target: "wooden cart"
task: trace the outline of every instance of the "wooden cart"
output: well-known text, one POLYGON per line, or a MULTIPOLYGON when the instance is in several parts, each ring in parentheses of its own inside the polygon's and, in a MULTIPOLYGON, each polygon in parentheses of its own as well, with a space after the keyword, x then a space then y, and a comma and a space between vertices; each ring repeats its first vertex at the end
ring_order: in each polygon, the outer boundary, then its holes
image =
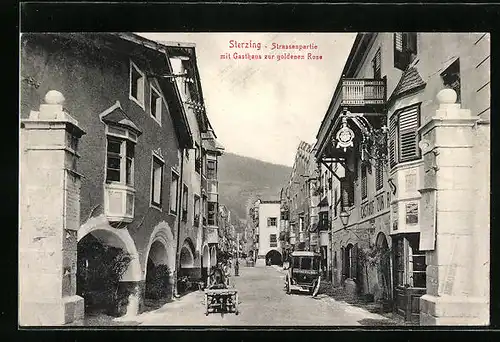
POLYGON ((234 312, 237 316, 239 314, 238 305, 239 301, 237 289, 204 289, 205 297, 205 304, 206 310, 205 315, 207 315, 211 312, 221 312, 230 313, 234 312))

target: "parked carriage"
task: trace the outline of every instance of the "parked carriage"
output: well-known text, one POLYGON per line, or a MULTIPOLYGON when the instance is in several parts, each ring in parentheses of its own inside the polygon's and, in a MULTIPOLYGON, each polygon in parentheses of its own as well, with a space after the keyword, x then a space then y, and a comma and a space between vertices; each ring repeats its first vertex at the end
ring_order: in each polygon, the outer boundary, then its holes
POLYGON ((238 305, 239 303, 238 292, 235 288, 230 288, 229 283, 229 279, 220 268, 215 268, 211 275, 210 284, 204 291, 205 295, 205 315, 216 312, 227 313, 232 313, 239 314, 238 305))
POLYGON ((293 291, 307 292, 314 296, 316 296, 319 290, 321 279, 321 270, 320 266, 321 262, 321 255, 317 253, 306 251, 296 251, 291 253, 289 266, 285 278, 285 288, 288 295, 293 291))

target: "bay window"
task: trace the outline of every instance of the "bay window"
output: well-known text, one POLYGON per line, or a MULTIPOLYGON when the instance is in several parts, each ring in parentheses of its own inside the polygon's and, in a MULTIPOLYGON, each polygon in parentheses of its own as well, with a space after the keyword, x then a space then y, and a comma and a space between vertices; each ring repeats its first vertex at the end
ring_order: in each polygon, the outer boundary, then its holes
POLYGON ((128 222, 132 221, 134 213, 135 190, 134 187, 134 169, 135 147, 137 140, 137 134, 125 128, 118 126, 106 125, 106 144, 105 189, 104 204, 107 217, 112 222, 117 222, 119 221, 128 222))
POLYGON ((208 160, 207 163, 207 179, 217 179, 217 168, 216 161, 214 160, 208 160))
POLYGON ((208 202, 208 225, 212 226, 216 226, 217 224, 217 202, 208 202))

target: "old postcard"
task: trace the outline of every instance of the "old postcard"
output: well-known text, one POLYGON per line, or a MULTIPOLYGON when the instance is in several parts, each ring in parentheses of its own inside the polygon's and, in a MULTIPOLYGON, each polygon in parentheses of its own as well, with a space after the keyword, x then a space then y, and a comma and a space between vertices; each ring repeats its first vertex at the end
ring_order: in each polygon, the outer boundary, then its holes
POLYGON ((383 326, 488 325, 490 301, 490 221, 490 35, 486 33, 355 32, 307 33, 221 33, 123 32, 25 33, 20 36, 20 147, 19 320, 20 327, 49 326, 278 326, 378 327, 383 326))

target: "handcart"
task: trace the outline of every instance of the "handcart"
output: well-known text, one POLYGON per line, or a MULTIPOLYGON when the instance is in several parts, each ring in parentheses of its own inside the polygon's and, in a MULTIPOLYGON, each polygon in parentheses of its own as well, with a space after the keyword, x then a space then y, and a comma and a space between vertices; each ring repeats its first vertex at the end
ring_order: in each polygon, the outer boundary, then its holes
POLYGON ((205 296, 206 316, 211 312, 233 313, 234 312, 237 316, 239 313, 238 306, 239 300, 238 295, 238 291, 235 289, 222 288, 224 289, 204 289, 205 296))

